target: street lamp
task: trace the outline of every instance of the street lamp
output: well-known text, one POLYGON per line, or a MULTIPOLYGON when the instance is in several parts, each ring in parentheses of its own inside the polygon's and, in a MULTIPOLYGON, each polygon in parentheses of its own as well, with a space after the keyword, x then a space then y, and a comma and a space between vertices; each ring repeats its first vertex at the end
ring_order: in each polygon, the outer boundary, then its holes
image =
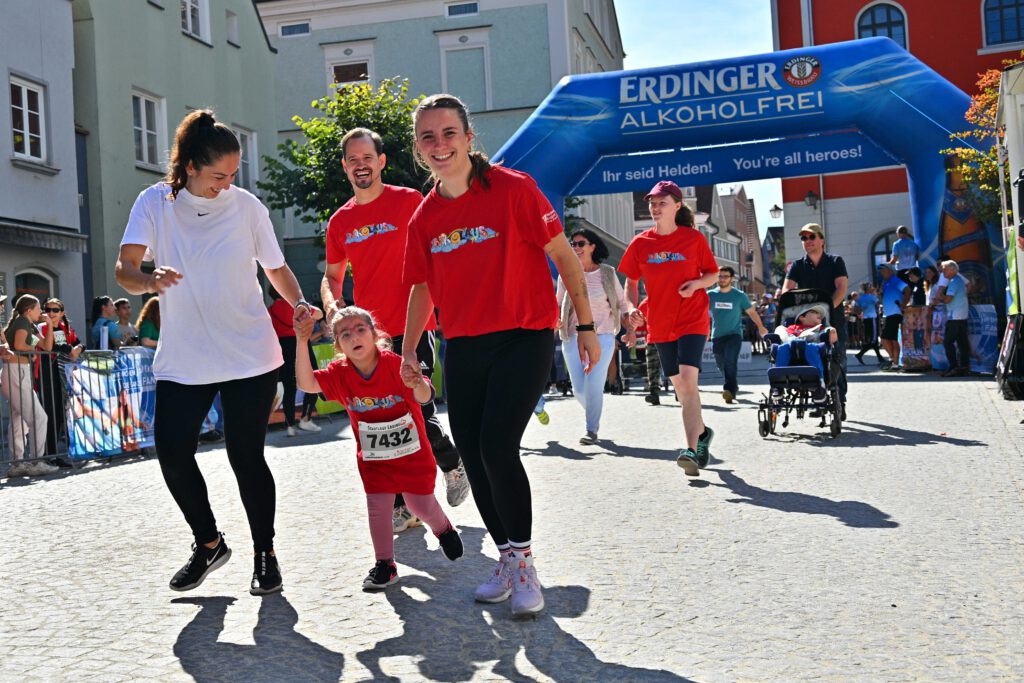
POLYGON ((770 216, 774 219, 780 218, 784 210, 776 204, 769 209, 770 216))
POLYGON ((804 203, 809 207, 813 209, 817 209, 820 197, 810 189, 806 195, 804 199, 804 203))

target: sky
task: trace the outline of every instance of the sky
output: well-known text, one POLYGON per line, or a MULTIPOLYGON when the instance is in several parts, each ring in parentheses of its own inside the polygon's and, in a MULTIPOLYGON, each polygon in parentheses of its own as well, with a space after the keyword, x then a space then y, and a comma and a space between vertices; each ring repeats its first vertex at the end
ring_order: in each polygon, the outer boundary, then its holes
MULTIPOLYGON (((643 0, 617 0, 615 6, 625 53, 625 69, 634 69, 687 63, 771 52, 772 43, 770 4, 767 0, 643 0)), ((742 183, 749 198, 754 199, 759 229, 763 238, 768 226, 782 225, 782 218, 772 220, 768 211, 775 203, 782 207, 781 184, 779 180, 762 180, 742 183)), ((720 186, 720 190, 731 186, 720 186)))

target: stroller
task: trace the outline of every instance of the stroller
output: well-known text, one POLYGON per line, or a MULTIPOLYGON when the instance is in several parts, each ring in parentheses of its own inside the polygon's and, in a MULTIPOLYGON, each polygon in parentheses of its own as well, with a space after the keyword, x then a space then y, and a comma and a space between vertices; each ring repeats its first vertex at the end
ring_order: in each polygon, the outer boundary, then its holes
MULTIPOLYGON (((834 348, 827 338, 820 342, 807 341, 807 345, 816 345, 819 349, 824 372, 825 402, 812 402, 811 394, 821 385, 818 369, 808 364, 799 347, 795 347, 790 365, 781 368, 775 365, 781 339, 778 334, 769 334, 764 337, 771 346, 769 352, 770 367, 768 373, 770 391, 758 404, 759 434, 763 437, 776 433, 778 417, 783 416, 782 429, 788 426, 791 413, 795 412, 798 420, 806 415, 820 418, 819 428, 829 425, 832 438, 841 434, 843 411, 839 389, 839 378, 842 371, 834 348)), ((831 296, 822 290, 803 289, 784 292, 778 303, 777 326, 795 324, 798 313, 814 305, 822 315, 822 324, 827 327, 831 311, 831 296)))

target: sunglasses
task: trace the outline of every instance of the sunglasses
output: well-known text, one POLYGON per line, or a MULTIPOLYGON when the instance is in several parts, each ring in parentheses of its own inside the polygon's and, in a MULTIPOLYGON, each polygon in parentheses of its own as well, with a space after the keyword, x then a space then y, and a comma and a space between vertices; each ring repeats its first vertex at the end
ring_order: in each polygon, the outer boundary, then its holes
POLYGON ((573 248, 582 248, 589 245, 591 243, 584 241, 572 241, 571 244, 573 248))
POLYGON ((48 313, 58 313, 63 312, 63 309, 59 308, 45 308, 44 311, 48 313))
POLYGON ((800 236, 800 240, 803 241, 811 241, 816 240, 818 236, 815 234, 801 234, 800 236))

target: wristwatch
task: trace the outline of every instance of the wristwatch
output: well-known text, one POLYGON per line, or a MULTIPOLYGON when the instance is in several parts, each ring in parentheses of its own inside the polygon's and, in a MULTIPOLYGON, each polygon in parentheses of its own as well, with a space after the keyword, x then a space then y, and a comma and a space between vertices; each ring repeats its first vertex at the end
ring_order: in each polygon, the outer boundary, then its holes
POLYGON ((306 307, 308 311, 312 312, 312 305, 303 298, 300 298, 295 305, 296 308, 301 305, 306 307))

